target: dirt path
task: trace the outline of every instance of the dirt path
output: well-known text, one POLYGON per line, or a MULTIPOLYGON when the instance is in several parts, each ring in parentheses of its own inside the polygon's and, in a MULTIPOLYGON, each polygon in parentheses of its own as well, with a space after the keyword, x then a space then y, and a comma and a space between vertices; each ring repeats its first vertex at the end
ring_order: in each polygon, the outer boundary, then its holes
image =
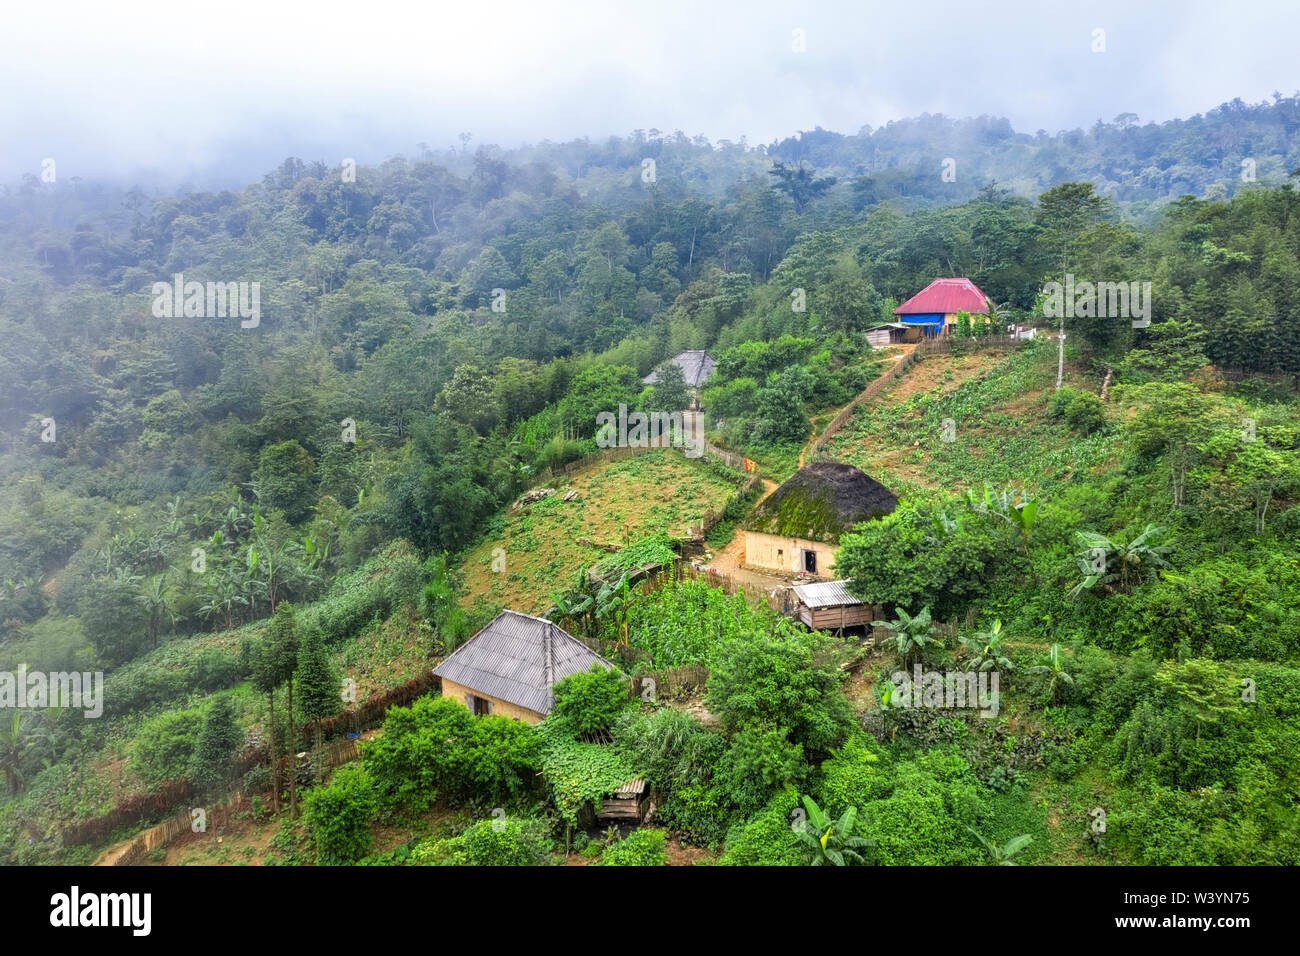
MULTIPOLYGON (((777 574, 757 571, 743 567, 745 552, 745 539, 741 530, 737 529, 728 543, 708 560, 708 566, 744 584, 759 588, 770 593, 773 589, 791 584, 799 583, 800 578, 792 574, 777 574)), ((890 346, 891 357, 895 364, 904 361, 914 348, 914 344, 907 343, 890 346)), ((801 450, 799 461, 800 468, 804 465, 807 451, 819 436, 819 431, 814 421, 812 434, 801 450)), ((773 492, 778 486, 776 482, 763 478, 764 490, 756 505, 773 492)), ((829 424, 847 405, 835 410, 826 420, 829 424)))
MULTIPOLYGON (((896 364, 904 361, 915 348, 915 343, 899 343, 885 347, 891 354, 881 356, 885 358, 890 358, 896 364)), ((801 448, 798 461, 799 467, 804 467, 809 450, 819 437, 821 432, 817 425, 816 420, 812 420, 813 430, 805 445, 801 448)), ((862 392, 847 404, 836 409, 826 419, 826 424, 831 423, 848 405, 858 401, 862 392)), ((876 380, 872 381, 864 391, 868 390, 876 380)), ((887 374, 891 370, 887 369, 881 375, 887 374)))

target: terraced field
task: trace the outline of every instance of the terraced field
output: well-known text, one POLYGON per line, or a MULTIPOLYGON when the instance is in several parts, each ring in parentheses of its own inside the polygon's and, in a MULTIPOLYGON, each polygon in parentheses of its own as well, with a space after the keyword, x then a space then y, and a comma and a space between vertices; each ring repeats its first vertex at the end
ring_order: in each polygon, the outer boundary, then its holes
MULTIPOLYGON (((902 497, 925 497, 937 489, 959 490, 988 482, 994 485, 1013 484, 1033 489, 1066 476, 1080 467, 1091 467, 1109 455, 1111 439, 1100 436, 1083 440, 1048 418, 1047 407, 1054 390, 1056 370, 1055 351, 1038 345, 1015 352, 988 351, 962 356, 930 356, 874 401, 861 409, 830 443, 827 450, 831 458, 858 466, 902 497)), ((1099 383, 1080 369, 1067 368, 1066 383, 1096 392, 1099 383)))
POLYGON ((533 504, 505 511, 485 538, 467 553, 462 567, 466 583, 464 605, 487 603, 528 613, 541 613, 551 605, 549 594, 569 584, 579 570, 607 554, 597 544, 621 546, 659 532, 678 537, 699 526, 705 514, 723 507, 737 489, 739 478, 704 459, 689 459, 676 450, 654 451, 580 472, 555 484, 556 494, 533 504), (561 500, 570 489, 579 493, 574 501, 561 500))

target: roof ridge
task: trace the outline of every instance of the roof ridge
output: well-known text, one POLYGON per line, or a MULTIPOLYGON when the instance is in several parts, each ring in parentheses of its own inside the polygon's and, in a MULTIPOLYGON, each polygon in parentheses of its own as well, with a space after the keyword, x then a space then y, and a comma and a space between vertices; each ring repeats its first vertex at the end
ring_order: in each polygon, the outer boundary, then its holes
POLYGON ((612 668, 618 666, 580 640, 563 629, 556 626, 556 630, 563 636, 583 650, 593 655, 612 668))
POLYGON ((463 651, 475 638, 503 616, 508 613, 516 613, 503 609, 474 634, 469 637, 458 647, 435 666, 435 671, 450 661, 463 651))

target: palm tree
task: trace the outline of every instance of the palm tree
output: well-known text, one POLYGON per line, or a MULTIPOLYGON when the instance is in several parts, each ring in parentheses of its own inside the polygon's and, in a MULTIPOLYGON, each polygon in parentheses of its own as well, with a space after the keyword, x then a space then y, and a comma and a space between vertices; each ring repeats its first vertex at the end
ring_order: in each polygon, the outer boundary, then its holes
POLYGON ((1064 661, 1062 647, 1058 644, 1052 644, 1049 651, 1049 663, 1045 665, 1040 665, 1030 668, 1028 673, 1035 675, 1050 675, 1050 680, 1048 686, 1049 697, 1055 704, 1058 682, 1073 686, 1074 680, 1064 669, 1064 661))
POLYGON ((837 820, 827 816, 810 796, 803 796, 802 801, 806 810, 806 819, 797 825, 795 831, 805 852, 807 864, 815 866, 824 865, 845 866, 855 863, 861 864, 865 862, 858 850, 875 845, 873 841, 854 836, 853 829, 856 820, 857 808, 851 807, 837 820))
POLYGON ((1000 618, 995 620, 989 631, 980 631, 971 636, 961 638, 961 644, 967 652, 966 666, 981 671, 988 671, 996 667, 1010 670, 1015 668, 1013 662, 1002 653, 1002 623, 1000 618))
POLYGON ((896 619, 890 622, 880 621, 872 621, 873 625, 884 627, 895 633, 888 641, 903 658, 905 666, 911 664, 913 656, 923 652, 926 647, 940 643, 940 639, 934 635, 936 630, 932 623, 930 610, 927 606, 914 616, 910 615, 902 608, 895 608, 896 619))
POLYGON ((1124 592, 1143 582, 1143 566, 1159 568, 1170 566, 1164 557, 1174 549, 1170 545, 1152 546, 1150 540, 1163 533, 1166 528, 1149 523, 1140 534, 1127 543, 1117 539, 1113 540, 1096 532, 1076 532, 1075 541, 1082 549, 1076 556, 1077 564, 1084 577, 1067 595, 1072 598, 1099 585, 1108 590, 1124 592))
POLYGON ((1031 836, 1022 834, 1013 838, 1002 845, 988 840, 969 826, 965 828, 983 845, 990 855, 992 865, 1012 866, 1019 865, 1013 862, 1010 858, 1025 848, 1032 840, 1031 836))

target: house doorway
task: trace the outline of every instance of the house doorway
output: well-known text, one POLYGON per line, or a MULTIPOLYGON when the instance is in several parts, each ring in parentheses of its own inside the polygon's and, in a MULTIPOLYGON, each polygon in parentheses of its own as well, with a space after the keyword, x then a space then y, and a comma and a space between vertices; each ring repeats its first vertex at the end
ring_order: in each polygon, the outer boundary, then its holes
POLYGON ((804 550, 803 555, 803 570, 811 575, 817 573, 817 556, 815 551, 811 550, 804 550))

